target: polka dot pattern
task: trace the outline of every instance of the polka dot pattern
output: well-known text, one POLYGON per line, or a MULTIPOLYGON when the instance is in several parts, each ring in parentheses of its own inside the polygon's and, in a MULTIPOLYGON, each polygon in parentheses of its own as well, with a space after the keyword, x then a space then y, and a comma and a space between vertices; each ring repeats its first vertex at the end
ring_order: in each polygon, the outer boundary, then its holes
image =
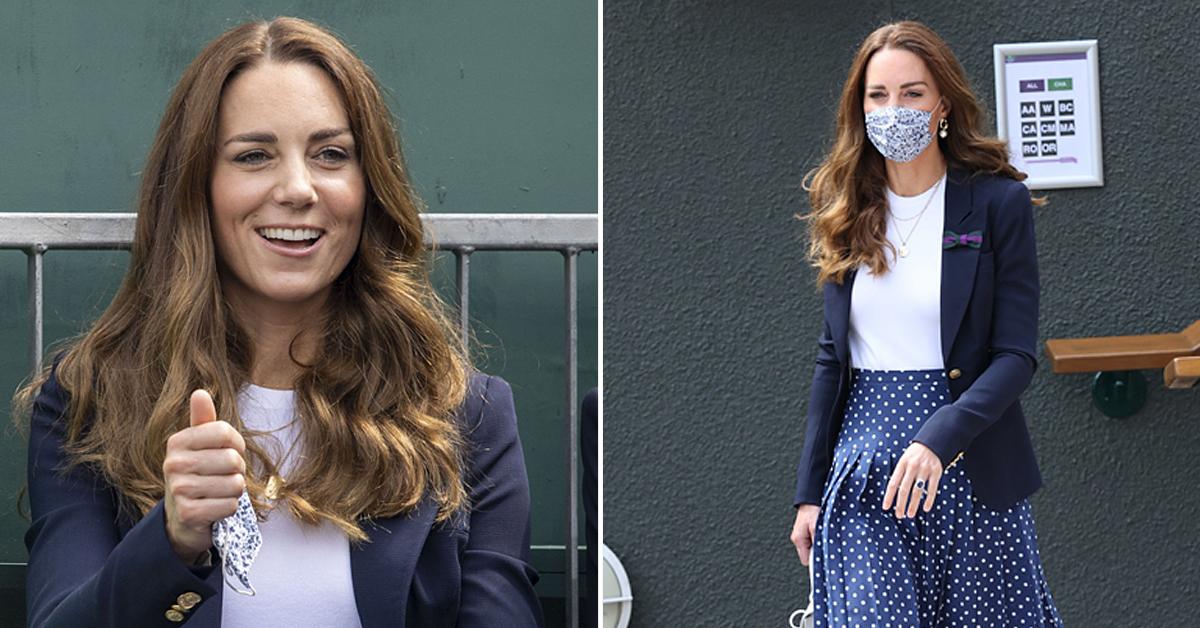
POLYGON ((940 406, 950 403, 950 392, 943 370, 853 370, 854 378, 816 526, 813 550, 814 627, 980 627, 1063 626, 1044 577, 1030 505, 1026 499, 1000 512, 977 501, 961 462, 945 471, 940 482, 932 511, 925 513, 923 505, 913 518, 896 519, 894 507, 886 512, 881 507, 893 469, 925 420, 940 406))

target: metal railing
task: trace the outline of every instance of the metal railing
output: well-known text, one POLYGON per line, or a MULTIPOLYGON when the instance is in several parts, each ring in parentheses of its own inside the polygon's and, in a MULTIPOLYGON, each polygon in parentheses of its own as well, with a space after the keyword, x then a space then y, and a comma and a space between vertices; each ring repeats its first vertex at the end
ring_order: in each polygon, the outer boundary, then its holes
MULTIPOLYGON (((565 394, 567 427, 565 438, 567 486, 565 557, 565 578, 566 626, 577 628, 579 591, 578 530, 578 472, 575 449, 579 441, 578 392, 577 257, 583 251, 596 251, 598 247, 598 219, 596 214, 422 214, 427 248, 453 252, 456 258, 460 332, 465 344, 469 336, 469 287, 471 254, 477 251, 558 251, 564 256, 566 389, 565 394)), ((33 369, 40 369, 43 349, 44 254, 51 250, 101 250, 130 248, 137 215, 129 213, 0 213, 0 249, 23 250, 28 257, 29 357, 33 369)))

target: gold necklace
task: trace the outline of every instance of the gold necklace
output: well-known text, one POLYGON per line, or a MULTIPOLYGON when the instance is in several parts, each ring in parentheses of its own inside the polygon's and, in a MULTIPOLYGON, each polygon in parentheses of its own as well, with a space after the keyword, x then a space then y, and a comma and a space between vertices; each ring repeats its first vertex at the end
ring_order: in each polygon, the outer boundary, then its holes
POLYGON ((944 176, 938 179, 931 194, 928 196, 922 209, 916 216, 904 220, 911 220, 916 219, 906 238, 902 233, 896 219, 889 206, 888 214, 896 228, 897 235, 901 240, 901 244, 898 248, 898 254, 903 258, 907 257, 909 253, 909 249, 907 243, 915 231, 920 219, 928 208, 932 200, 936 195, 944 176))
POLYGON ((278 475, 271 475, 265 489, 265 496, 269 499, 273 501, 278 499, 282 486, 286 481, 278 475))
MULTIPOLYGON (((277 473, 271 475, 265 488, 264 493, 267 498, 271 500, 277 500, 286 481, 282 476, 277 473)), ((283 455, 275 466, 277 471, 280 471, 284 463, 290 456, 302 439, 301 435, 297 433, 293 439, 293 441, 287 452, 283 455)), ((287 427, 296 422, 294 418, 290 424, 287 427)), ((284 428, 279 428, 271 433, 276 432, 284 428)))

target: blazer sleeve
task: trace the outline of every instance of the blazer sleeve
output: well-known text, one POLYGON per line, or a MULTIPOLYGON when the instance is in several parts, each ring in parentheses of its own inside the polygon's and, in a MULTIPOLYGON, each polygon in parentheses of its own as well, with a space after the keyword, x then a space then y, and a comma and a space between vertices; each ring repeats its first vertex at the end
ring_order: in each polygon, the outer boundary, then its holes
POLYGON ((822 491, 831 466, 826 446, 831 419, 829 415, 838 394, 843 365, 837 360, 828 321, 824 321, 822 334, 818 340, 818 347, 807 412, 807 422, 801 458, 797 472, 797 487, 793 505, 810 504, 820 505, 822 491))
POLYGON ((991 335, 988 348, 989 362, 977 379, 952 403, 941 407, 932 414, 913 439, 931 448, 945 466, 955 459, 958 452, 965 451, 973 440, 1002 416, 1029 384, 1037 367, 1036 353, 1040 290, 1032 203, 1029 191, 1021 182, 1011 181, 999 206, 993 210, 993 246, 995 278, 991 335))
POLYGON ((64 419, 69 397, 56 380, 57 360, 50 376, 41 389, 32 409, 27 466, 32 525, 24 536, 29 556, 26 580, 27 625, 31 627, 109 628, 179 626, 164 615, 184 592, 195 592, 205 600, 217 593, 204 580, 214 567, 189 567, 172 550, 167 537, 162 500, 121 538, 114 489, 88 468, 77 466, 64 475, 58 470, 64 461, 64 419))
POLYGON ((543 625, 541 608, 533 587, 539 576, 529 563, 530 519, 530 490, 519 436, 511 388, 502 378, 487 376, 479 417, 468 426, 468 481, 470 486, 469 537, 462 558, 462 581, 458 627, 463 628, 486 628, 503 625, 518 628, 536 628, 543 625))

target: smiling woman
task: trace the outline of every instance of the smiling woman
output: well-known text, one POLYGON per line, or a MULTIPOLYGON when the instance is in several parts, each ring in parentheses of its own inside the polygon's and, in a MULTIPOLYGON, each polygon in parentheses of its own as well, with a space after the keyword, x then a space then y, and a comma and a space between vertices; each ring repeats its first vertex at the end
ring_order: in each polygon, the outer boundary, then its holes
POLYGON ((187 68, 171 96, 144 170, 129 271, 112 303, 91 329, 71 344, 18 396, 29 417, 28 619, 31 626, 144 626, 187 621, 192 626, 539 626, 541 621, 529 554, 529 492, 510 389, 504 381, 472 370, 429 282, 418 199, 413 196, 389 112, 369 69, 336 36, 304 20, 283 18, 237 26, 214 40, 187 68))
MULTIPOLYGON (((220 146, 213 164, 211 190, 212 226, 223 292, 243 326, 254 328, 263 345, 259 354, 285 352, 261 363, 286 364, 292 321, 318 321, 337 274, 346 267, 358 247, 364 214, 365 180, 340 92, 327 73, 306 62, 281 63, 268 60, 235 76, 226 86, 219 108, 218 140, 220 146)), ((292 368, 262 371, 251 374, 251 381, 274 388, 291 388, 292 368)), ((303 335, 296 352, 301 362, 309 362, 315 348, 312 335, 303 335)))

